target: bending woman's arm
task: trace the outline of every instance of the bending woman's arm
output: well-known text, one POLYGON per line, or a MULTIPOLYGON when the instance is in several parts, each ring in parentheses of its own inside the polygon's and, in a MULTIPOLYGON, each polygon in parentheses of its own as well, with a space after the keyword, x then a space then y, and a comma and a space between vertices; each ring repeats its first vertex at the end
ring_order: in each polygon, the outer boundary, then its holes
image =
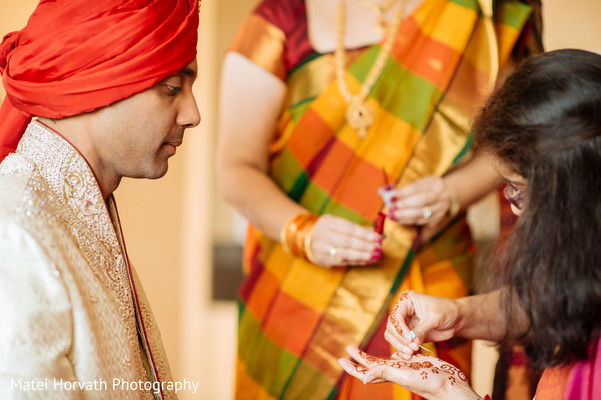
POLYGON ((450 299, 432 296, 411 291, 402 292, 389 318, 385 337, 407 360, 419 349, 419 345, 425 342, 447 340, 455 336, 471 339, 498 340, 505 335, 506 329, 501 312, 501 289, 485 294, 465 297, 460 299, 450 299), (415 338, 411 335, 410 331, 415 332, 415 338))
POLYGON ((501 300, 504 293, 500 290, 481 295, 466 297, 456 300, 426 295, 408 290, 402 293, 391 314, 385 335, 388 341, 400 351, 389 358, 381 358, 370 355, 354 347, 348 347, 347 351, 353 360, 339 359, 340 364, 346 372, 368 384, 392 382, 430 400, 456 399, 475 400, 482 398, 469 386, 467 375, 456 367, 438 358, 427 355, 416 353, 419 349, 418 345, 425 341, 435 341, 446 340, 454 336, 460 336, 472 339, 498 340, 505 332, 505 326, 500 315, 501 300), (410 332, 416 333, 414 339, 410 332))

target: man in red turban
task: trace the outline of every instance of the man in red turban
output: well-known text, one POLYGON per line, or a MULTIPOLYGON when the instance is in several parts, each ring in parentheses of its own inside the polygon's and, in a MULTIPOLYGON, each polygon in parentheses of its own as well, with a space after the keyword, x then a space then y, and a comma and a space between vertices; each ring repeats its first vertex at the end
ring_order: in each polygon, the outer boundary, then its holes
MULTIPOLYGON (((123 177, 158 179, 166 173, 169 160, 183 140, 184 130, 201 122, 191 87, 196 76, 196 52, 198 21, 198 0, 42 0, 23 30, 6 35, 0 46, 0 72, 7 95, 0 111, 0 193, 0 381, 0 398, 176 399, 178 383, 172 380, 156 324, 136 275, 128 261, 113 194, 123 177)), ((198 390, 191 383, 188 390, 198 390)))

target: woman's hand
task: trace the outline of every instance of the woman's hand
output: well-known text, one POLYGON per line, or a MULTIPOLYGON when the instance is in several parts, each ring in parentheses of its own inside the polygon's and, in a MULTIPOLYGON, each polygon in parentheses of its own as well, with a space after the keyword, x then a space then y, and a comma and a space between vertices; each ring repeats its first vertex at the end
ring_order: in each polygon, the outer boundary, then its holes
POLYGON ((496 188, 502 183, 502 179, 493 164, 491 157, 486 154, 476 153, 471 159, 442 178, 437 176, 427 176, 412 183, 396 189, 389 212, 389 217, 401 224, 423 226, 422 237, 425 241, 435 233, 461 210, 466 208, 482 198, 496 188))
MULTIPOLYGON (((454 190, 447 184, 443 178, 436 176, 429 176, 418 180, 410 184, 397 188, 392 199, 387 216, 398 223, 405 225, 423 225, 426 231, 432 230, 431 234, 435 233, 435 228, 439 226, 442 222, 446 221, 455 216, 458 212, 460 207, 459 202, 454 190)), ((427 237, 432 235, 426 232, 427 237)))
POLYGON ((375 232, 373 228, 359 225, 340 217, 325 214, 319 217, 314 228, 311 241, 311 250, 316 264, 327 267, 346 265, 372 265, 378 262, 381 258, 383 253, 382 246, 382 237, 375 232))
POLYGON ((456 367, 438 358, 419 354, 414 355, 410 360, 402 360, 396 352, 389 360, 372 356, 354 347, 348 347, 347 351, 356 362, 346 359, 339 359, 339 363, 346 372, 356 378, 362 380, 364 384, 374 384, 386 382, 391 382, 401 386, 412 392, 428 399, 481 399, 469 385, 466 375, 456 367))
POLYGON ((455 300, 423 294, 408 290, 401 293, 389 317, 385 334, 385 338, 393 347, 399 351, 398 355, 407 361, 419 350, 419 345, 426 342, 447 340, 454 336, 460 316, 459 306, 455 300), (415 334, 414 338, 411 332, 415 334))

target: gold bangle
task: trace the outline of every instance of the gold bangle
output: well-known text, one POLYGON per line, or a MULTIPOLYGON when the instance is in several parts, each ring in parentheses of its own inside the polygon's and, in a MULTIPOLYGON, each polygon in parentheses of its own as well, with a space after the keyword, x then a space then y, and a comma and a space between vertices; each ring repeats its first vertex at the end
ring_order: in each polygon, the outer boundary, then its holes
POLYGON ((315 225, 317 221, 316 219, 312 222, 312 226, 309 228, 305 237, 304 249, 305 249, 306 260, 313 264, 316 264, 314 256, 312 250, 311 245, 312 247, 312 238, 315 226, 315 225))
POLYGON ((296 245, 296 255, 306 261, 309 261, 309 257, 307 253, 307 239, 311 236, 313 228, 318 217, 310 215, 302 219, 299 225, 295 239, 296 245))
POLYGON ((305 228, 308 222, 312 216, 309 214, 304 214, 300 216, 294 221, 295 225, 293 228, 288 231, 287 241, 290 248, 292 254, 299 257, 304 258, 304 238, 306 233, 305 228))
POLYGON ((306 212, 302 212, 288 219, 280 232, 280 241, 285 251, 290 254, 304 259, 308 261, 312 258, 312 254, 307 254, 307 242, 309 245, 309 253, 311 243, 310 239, 312 235, 313 228, 318 218, 319 217, 306 212))
POLYGON ((285 252, 290 253, 290 249, 288 246, 286 239, 288 227, 297 216, 298 218, 298 214, 292 216, 288 218, 282 227, 280 233, 280 242, 285 251, 285 252))

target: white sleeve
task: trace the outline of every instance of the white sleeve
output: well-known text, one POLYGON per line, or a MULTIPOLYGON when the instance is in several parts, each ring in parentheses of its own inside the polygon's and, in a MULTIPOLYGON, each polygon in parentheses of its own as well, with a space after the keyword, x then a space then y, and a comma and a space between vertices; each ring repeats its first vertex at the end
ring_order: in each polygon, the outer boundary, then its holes
POLYGON ((28 399, 73 399, 81 397, 81 392, 75 391, 57 390, 57 382, 77 380, 69 355, 69 351, 72 344, 73 322, 71 304, 60 274, 60 267, 53 263, 43 249, 27 231, 14 222, 0 221, 0 398, 17 400, 28 399))

